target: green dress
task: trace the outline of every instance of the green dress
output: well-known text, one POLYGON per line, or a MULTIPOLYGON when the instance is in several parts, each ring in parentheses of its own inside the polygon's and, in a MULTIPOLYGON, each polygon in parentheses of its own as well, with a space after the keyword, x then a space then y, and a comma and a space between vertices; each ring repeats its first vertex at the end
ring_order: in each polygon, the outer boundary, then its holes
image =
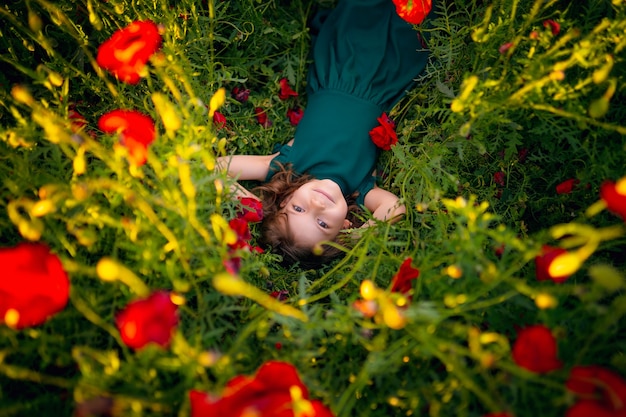
POLYGON ((278 161, 284 166, 290 164, 297 174, 307 173, 318 179, 330 179, 338 183, 345 197, 358 191, 357 204, 363 204, 365 195, 374 185, 373 172, 379 151, 370 138, 369 131, 378 125, 377 118, 391 109, 412 85, 416 76, 424 69, 429 56, 412 25, 399 18, 391 0, 341 0, 336 8, 326 13, 318 13, 312 24, 313 41, 312 48, 312 63, 308 71, 307 102, 303 117, 298 125, 292 146, 282 145, 276 148, 281 153, 273 159, 267 180, 276 172, 278 161))

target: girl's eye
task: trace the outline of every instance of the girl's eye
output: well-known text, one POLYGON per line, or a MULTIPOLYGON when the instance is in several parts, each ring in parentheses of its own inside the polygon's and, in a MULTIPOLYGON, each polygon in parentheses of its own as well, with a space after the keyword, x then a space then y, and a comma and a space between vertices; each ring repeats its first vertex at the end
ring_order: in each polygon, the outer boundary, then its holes
POLYGON ((318 220, 318 223, 322 228, 327 229, 329 228, 328 224, 321 220, 318 220))
POLYGON ((293 207, 294 211, 298 212, 301 213, 299 212, 304 212, 304 209, 302 207, 295 205, 293 207))

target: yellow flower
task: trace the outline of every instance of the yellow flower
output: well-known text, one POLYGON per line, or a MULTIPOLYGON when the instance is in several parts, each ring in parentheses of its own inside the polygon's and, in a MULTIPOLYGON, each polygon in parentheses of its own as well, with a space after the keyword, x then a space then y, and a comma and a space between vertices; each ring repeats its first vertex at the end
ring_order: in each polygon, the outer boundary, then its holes
POLYGON ((215 94, 211 97, 210 101, 209 110, 209 118, 213 118, 214 114, 225 102, 226 93, 225 92, 225 88, 222 87, 217 90, 215 94))
POLYGON ((549 294, 545 293, 539 293, 535 298, 535 303, 538 308, 543 310, 548 309, 555 308, 558 304, 558 300, 557 302, 556 298, 549 294))

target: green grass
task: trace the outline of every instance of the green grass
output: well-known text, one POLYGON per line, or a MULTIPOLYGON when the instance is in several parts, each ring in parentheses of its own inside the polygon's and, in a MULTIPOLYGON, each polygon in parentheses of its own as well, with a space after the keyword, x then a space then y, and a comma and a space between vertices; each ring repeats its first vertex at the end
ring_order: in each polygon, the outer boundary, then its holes
POLYGON ((281 267, 276 255, 241 252, 240 278, 265 292, 287 291, 287 305, 305 314, 307 322, 264 307, 253 298, 220 294, 213 286, 213 277, 223 272, 228 249, 211 224, 211 215, 233 218, 237 203, 219 187, 231 180, 210 169, 214 157, 223 153, 265 154, 295 133, 285 115, 290 106, 306 104, 305 83, 309 42, 306 22, 316 9, 333 3, 309 0, 213 2, 185 0, 171 3, 140 1, 79 2, 34 0, 0 5, 0 179, 0 234, 3 248, 23 241, 14 212, 42 233, 40 238, 62 259, 71 281, 70 304, 42 326, 20 331, 0 326, 0 415, 70 415, 77 405, 101 396, 110 397, 121 415, 189 415, 188 391, 193 388, 218 393, 232 376, 252 373, 267 359, 281 359, 295 365, 314 398, 322 400, 337 416, 386 415, 477 416, 504 410, 516 416, 561 416, 576 398, 563 386, 573 366, 595 364, 626 376, 624 329, 624 223, 606 210, 590 217, 584 213, 598 199, 601 182, 623 178, 626 152, 623 54, 626 7, 617 1, 486 2, 457 0, 440 7, 428 30, 433 57, 415 88, 393 109, 400 143, 380 158, 381 183, 402 197, 409 210, 401 222, 371 228, 342 260, 315 272, 281 267), (176 291, 186 299, 180 310, 179 338, 167 349, 152 347, 134 353, 121 342, 113 318, 137 294, 134 286, 100 280, 95 267, 103 256, 118 260, 150 288, 176 291), (120 84, 94 65, 97 48, 113 31, 137 19, 151 19, 164 26, 163 64, 150 66, 149 75, 135 86, 120 84), (352 307, 366 278, 385 289, 407 256, 419 270, 404 328, 394 331, 378 320, 364 318, 352 307), (146 164, 134 173, 112 148, 117 139, 97 131, 98 117, 115 108, 134 108, 154 117, 159 134, 146 164), (540 322, 555 333, 563 368, 544 375, 532 374, 517 366, 510 354, 518 328, 540 322), (564 284, 536 281, 533 260, 543 243, 575 250, 591 238, 602 240, 592 255, 564 284), (150 97, 155 92, 166 94, 183 125, 169 136, 150 97), (219 109, 228 119, 226 128, 217 131, 208 119, 206 105, 220 86, 227 90, 226 103, 219 109), (41 200, 43 186, 57 210, 35 220, 21 203, 41 200), (78 141, 67 121, 70 102, 89 124, 78 141), (277 98, 278 81, 285 76, 300 96, 285 102, 277 98), (556 194, 555 186, 571 177, 581 181, 570 194, 556 194), (549 294, 559 302, 555 308, 541 309, 534 303, 538 294, 549 294), (264 107, 273 125, 265 128, 256 123, 254 107, 264 107), (16 84, 29 89, 33 103, 20 102, 11 91, 16 84), (250 89, 249 101, 241 103, 229 96, 233 87, 250 89), (555 239, 555 225, 574 224, 568 239, 555 239), (592 107, 612 90, 605 115, 596 115, 592 107), (74 160, 84 150, 87 166, 84 175, 74 172, 74 160), (179 166, 188 166, 195 197, 184 191, 188 179, 179 166), (219 353, 219 360, 201 365, 201 352, 219 353), (542 23, 549 18, 561 24, 557 35, 542 23), (61 87, 50 83, 51 70, 64 78, 61 87), (457 280, 445 272, 452 264, 463 272, 457 280), (490 335, 490 342, 473 343, 476 332, 490 335), (516 45, 501 54, 498 49, 509 41, 516 45), (504 173, 504 186, 493 179, 496 172, 504 173))

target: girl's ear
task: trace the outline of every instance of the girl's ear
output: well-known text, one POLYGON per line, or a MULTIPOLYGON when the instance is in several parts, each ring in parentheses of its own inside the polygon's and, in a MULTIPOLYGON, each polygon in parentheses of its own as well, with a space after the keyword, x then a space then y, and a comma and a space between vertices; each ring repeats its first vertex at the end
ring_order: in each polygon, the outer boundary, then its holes
POLYGON ((352 222, 347 219, 344 219, 343 225, 343 229, 347 229, 352 227, 352 222))

